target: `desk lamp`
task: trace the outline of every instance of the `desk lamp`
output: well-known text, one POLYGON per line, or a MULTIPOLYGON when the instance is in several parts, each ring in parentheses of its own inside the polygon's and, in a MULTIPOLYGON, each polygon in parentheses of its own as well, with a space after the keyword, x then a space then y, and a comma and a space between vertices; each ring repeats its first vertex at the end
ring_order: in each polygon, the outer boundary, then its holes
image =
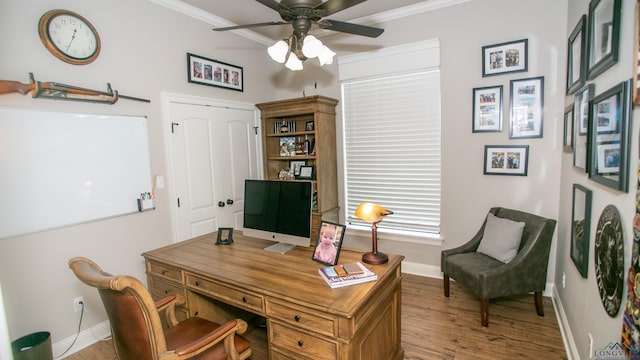
POLYGON ((356 209, 354 215, 355 216, 360 219, 372 223, 372 252, 365 253, 362 257, 362 261, 369 264, 383 264, 388 262, 388 258, 386 254, 377 252, 377 223, 381 222, 387 215, 393 214, 393 212, 384 208, 381 206, 373 203, 363 202, 356 209))

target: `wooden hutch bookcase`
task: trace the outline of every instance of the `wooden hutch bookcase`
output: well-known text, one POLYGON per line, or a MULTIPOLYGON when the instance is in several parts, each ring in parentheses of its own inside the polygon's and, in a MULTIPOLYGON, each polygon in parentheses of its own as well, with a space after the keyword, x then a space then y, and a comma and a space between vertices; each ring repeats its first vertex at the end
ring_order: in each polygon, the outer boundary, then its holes
POLYGON ((313 201, 311 243, 315 243, 319 227, 322 219, 333 222, 338 222, 337 160, 336 139, 336 110, 337 100, 322 96, 311 96, 307 97, 256 104, 261 111, 263 142, 263 152, 265 179, 270 180, 284 179, 291 181, 311 181, 313 186, 313 201), (298 176, 292 177, 294 170, 291 166, 291 161, 313 167, 311 179, 302 179, 298 176), (309 144, 308 150, 304 152, 304 143, 307 139, 309 144), (289 172, 283 171, 290 168, 289 172))

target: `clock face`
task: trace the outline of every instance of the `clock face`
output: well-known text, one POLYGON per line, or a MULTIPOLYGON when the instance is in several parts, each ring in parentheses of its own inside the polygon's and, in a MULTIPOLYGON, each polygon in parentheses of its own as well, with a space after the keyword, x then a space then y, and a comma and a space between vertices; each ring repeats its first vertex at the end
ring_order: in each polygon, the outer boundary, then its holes
POLYGON ((73 64, 88 64, 96 59, 100 50, 100 40, 97 32, 93 26, 83 17, 70 11, 62 10, 53 10, 44 14, 40 20, 39 31, 41 39, 46 48, 56 57, 66 62, 73 64))
POLYGON ((603 306, 609 315, 613 317, 618 313, 622 300, 624 281, 624 255, 623 232, 619 214, 616 208, 612 205, 608 205, 603 211, 598 223, 596 233, 594 254, 597 284, 603 306))

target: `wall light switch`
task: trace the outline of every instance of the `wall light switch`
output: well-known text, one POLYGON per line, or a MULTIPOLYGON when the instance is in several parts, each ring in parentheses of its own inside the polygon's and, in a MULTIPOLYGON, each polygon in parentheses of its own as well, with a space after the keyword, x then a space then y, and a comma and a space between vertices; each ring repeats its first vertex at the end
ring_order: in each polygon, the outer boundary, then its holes
POLYGON ((155 188, 158 189, 163 189, 165 185, 164 184, 164 177, 162 176, 156 176, 155 179, 155 188))

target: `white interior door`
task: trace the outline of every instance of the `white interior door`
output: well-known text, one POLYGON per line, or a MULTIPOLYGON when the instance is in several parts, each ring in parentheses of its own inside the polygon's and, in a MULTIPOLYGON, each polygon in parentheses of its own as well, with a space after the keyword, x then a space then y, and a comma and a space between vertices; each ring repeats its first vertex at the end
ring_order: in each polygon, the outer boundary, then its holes
POLYGON ((251 108, 239 108, 179 102, 168 102, 168 118, 170 122, 169 149, 172 165, 173 193, 174 197, 173 210, 177 242, 215 231, 220 227, 232 227, 241 231, 244 199, 244 179, 256 179, 259 175, 258 150, 258 136, 255 129, 257 119, 256 110, 251 108))

